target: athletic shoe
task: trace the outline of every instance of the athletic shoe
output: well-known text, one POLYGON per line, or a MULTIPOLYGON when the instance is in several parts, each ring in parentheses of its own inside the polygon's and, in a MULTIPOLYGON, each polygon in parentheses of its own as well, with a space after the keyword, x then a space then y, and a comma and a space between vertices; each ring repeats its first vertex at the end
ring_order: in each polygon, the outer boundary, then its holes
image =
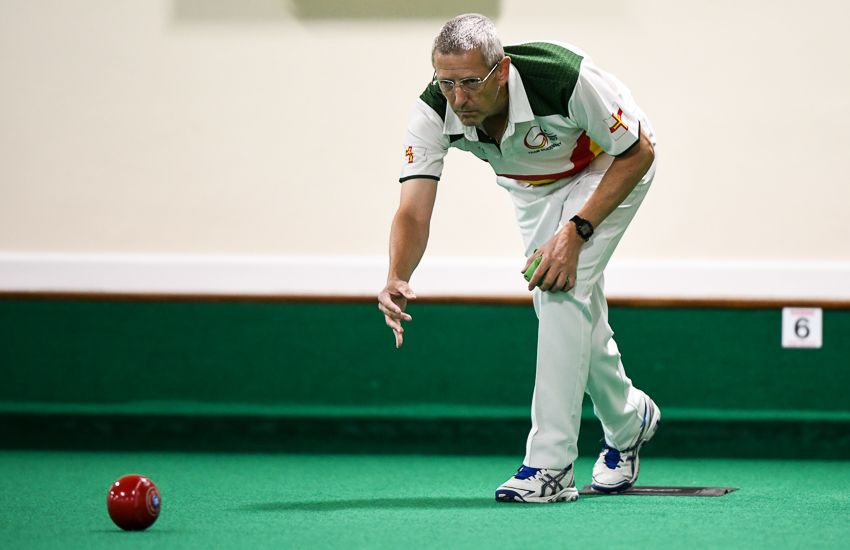
POLYGON ((620 450, 605 444, 594 467, 592 477, 592 488, 596 491, 606 493, 615 493, 625 491, 632 487, 638 478, 639 470, 639 452, 642 445, 651 439, 657 430, 660 418, 660 411, 653 401, 647 398, 640 431, 635 440, 635 444, 626 449, 620 450))
POLYGON ((575 487, 573 469, 571 465, 564 469, 542 469, 532 468, 524 465, 519 468, 516 474, 499 487, 496 491, 495 497, 498 502, 517 502, 540 503, 570 501, 575 501, 578 497, 578 492, 575 487))

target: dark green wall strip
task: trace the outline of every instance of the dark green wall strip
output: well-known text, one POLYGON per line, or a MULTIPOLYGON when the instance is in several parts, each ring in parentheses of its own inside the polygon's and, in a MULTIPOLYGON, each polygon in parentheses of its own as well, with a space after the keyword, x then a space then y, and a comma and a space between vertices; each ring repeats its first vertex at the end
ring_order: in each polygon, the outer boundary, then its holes
MULTIPOLYGON (((111 403, 145 400, 328 405, 400 405, 436 403, 494 406, 526 406, 533 384, 536 321, 529 306, 418 304, 410 309, 416 320, 409 324, 404 349, 394 350, 391 334, 372 304, 157 302, 58 300, 0 300, 0 360, 5 384, 0 385, 0 401, 111 403)), ((781 315, 780 310, 650 309, 613 308, 610 316, 629 376, 666 407, 692 408, 850 411, 846 390, 850 383, 850 310, 824 310, 824 348, 819 350, 782 350, 779 338, 781 315)))
MULTIPOLYGON (((0 415, 5 433, 20 443, 28 439, 25 424, 35 428, 39 418, 77 418, 83 434, 87 419, 148 418, 152 409, 162 413, 151 432, 153 439, 168 441, 165 418, 176 410, 190 411, 177 417, 188 423, 214 419, 231 427, 265 418, 284 431, 298 419, 315 428, 320 421, 343 423, 351 414, 311 415, 311 408, 367 409, 372 422, 390 435, 405 432, 392 423, 399 410, 414 411, 394 421, 420 423, 418 431, 477 421, 476 433, 489 425, 509 425, 510 441, 521 450, 533 383, 536 322, 530 306, 514 305, 414 304, 403 350, 394 350, 393 338, 373 304, 129 301, 19 299, 0 299, 0 415), (68 404, 94 408, 90 415, 69 410, 68 404), (244 413, 245 408, 270 408, 270 414, 244 413), (129 413, 116 416, 108 407, 129 407, 129 413), (417 417, 416 409, 442 411, 417 417), (295 407, 301 413, 278 412, 295 407)), ((671 414, 665 419, 666 440, 684 444, 716 423, 717 440, 737 434, 771 433, 773 439, 759 444, 778 443, 796 433, 796 440, 829 435, 835 443, 846 440, 850 402, 845 393, 850 381, 850 310, 824 310, 824 347, 819 350, 783 350, 780 346, 780 309, 612 308, 610 316, 629 376, 671 414)), ((582 437, 598 439, 598 428, 591 422, 582 437)), ((362 438, 367 422, 362 418, 355 432, 362 438)), ((222 439, 239 447, 239 437, 222 439)), ((458 432, 445 428, 451 442, 458 432)))

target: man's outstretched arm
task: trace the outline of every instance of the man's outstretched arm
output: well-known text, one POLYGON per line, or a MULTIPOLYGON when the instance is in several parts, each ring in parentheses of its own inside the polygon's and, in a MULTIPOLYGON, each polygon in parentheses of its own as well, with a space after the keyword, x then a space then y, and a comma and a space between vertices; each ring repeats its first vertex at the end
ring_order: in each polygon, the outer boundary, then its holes
POLYGON ((378 307, 384 314, 386 324, 394 331, 396 347, 401 347, 403 340, 403 332, 402 321, 409 321, 413 318, 405 312, 408 300, 417 298, 408 284, 426 249, 429 235, 430 222, 437 191, 437 180, 425 178, 415 178, 402 183, 399 207, 394 217, 390 235, 389 268, 386 285, 378 296, 378 307))

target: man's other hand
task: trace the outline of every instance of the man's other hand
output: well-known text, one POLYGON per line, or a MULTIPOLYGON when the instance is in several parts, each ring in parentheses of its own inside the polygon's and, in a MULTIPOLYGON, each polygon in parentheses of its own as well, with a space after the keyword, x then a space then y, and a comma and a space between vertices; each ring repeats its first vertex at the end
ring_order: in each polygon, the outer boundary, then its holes
POLYGON ((416 299, 416 295, 406 281, 398 280, 389 280, 382 291, 378 294, 378 309, 384 314, 386 325, 391 328, 395 336, 395 340, 396 348, 400 348, 403 343, 403 337, 404 329, 402 325, 402 321, 411 321, 412 317, 405 312, 408 301, 416 299))

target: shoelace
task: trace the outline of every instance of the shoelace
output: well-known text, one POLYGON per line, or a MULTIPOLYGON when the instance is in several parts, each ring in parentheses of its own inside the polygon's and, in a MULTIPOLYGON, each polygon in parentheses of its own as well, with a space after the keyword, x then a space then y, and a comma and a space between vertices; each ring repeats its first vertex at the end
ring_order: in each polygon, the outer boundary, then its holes
POLYGON ((521 480, 527 479, 536 475, 540 470, 536 468, 527 467, 529 466, 522 465, 520 469, 517 472, 514 477, 521 480))

